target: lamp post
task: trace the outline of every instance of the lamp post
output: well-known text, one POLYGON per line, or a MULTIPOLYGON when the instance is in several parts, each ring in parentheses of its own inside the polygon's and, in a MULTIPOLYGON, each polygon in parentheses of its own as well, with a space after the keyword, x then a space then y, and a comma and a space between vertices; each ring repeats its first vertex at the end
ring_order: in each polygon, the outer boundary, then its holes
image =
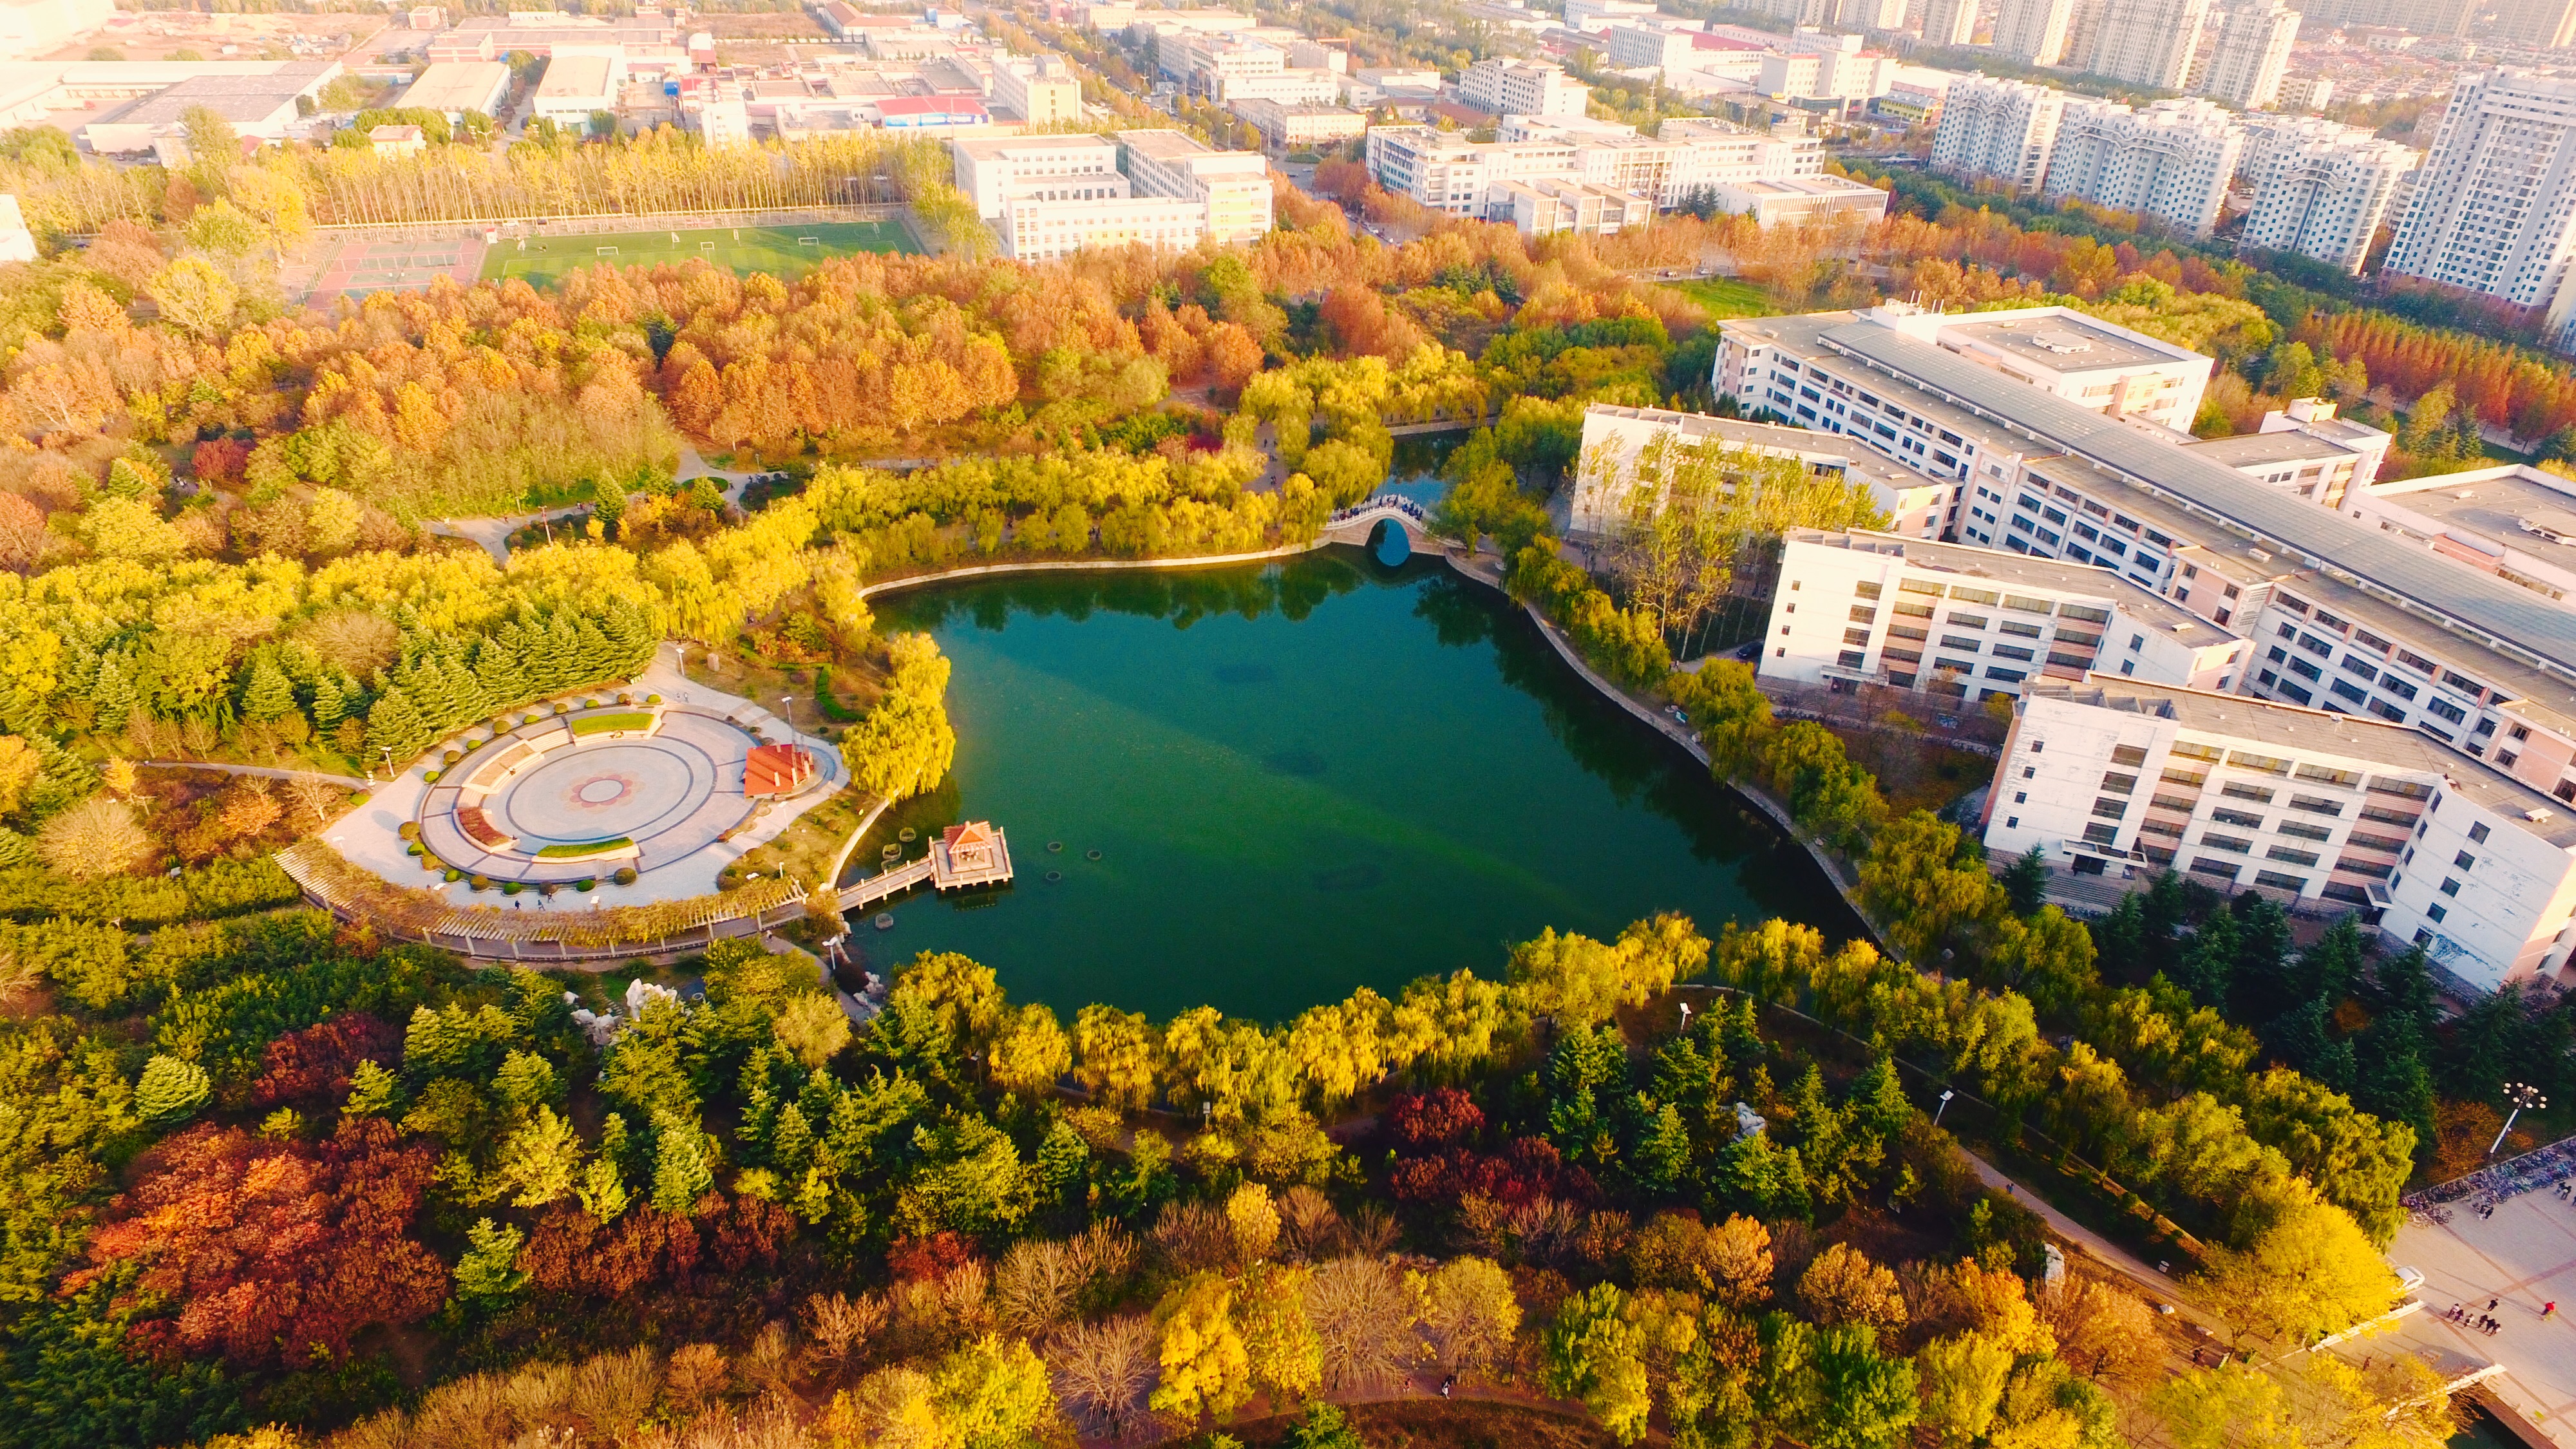
POLYGON ((1946 1106, 1953 1098, 1955 1094, 1953 1090, 1945 1089, 1940 1095, 1937 1106, 1933 1125, 1937 1127, 1941 1118, 1942 1113, 1946 1111, 1946 1106))
POLYGON ((390 782, 398 777, 398 773, 390 756, 389 746, 379 746, 383 754, 388 771, 388 781, 390 782))
POLYGON ((2525 1109, 2538 1110, 2545 1108, 2546 1099, 2535 1086, 2525 1083, 2506 1083, 2503 1096, 2511 1109, 2506 1122, 2491 1145, 2487 1155, 2492 1158, 2510 1131, 2520 1111, 2525 1109))

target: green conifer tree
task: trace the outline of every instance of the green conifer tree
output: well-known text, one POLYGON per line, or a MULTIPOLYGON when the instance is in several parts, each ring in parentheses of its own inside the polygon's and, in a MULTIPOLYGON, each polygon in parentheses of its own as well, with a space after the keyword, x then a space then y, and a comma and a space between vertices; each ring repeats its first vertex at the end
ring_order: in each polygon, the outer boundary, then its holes
POLYGON ((432 729, 410 697, 401 688, 388 688, 367 715, 369 749, 389 755, 395 767, 400 767, 420 754, 433 739, 432 729))
POLYGON ((264 652, 254 658, 249 672, 242 705, 243 717, 253 722, 264 723, 281 719, 296 711, 297 704, 291 683, 272 655, 264 652))

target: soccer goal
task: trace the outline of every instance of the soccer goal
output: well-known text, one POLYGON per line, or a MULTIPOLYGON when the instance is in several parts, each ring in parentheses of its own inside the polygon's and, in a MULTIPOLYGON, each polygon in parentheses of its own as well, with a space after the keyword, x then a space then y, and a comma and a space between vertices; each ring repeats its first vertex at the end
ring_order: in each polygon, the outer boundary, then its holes
POLYGON ((604 257, 613 257, 619 255, 619 247, 613 246, 600 246, 595 248, 596 255, 604 257))
POLYGON ((802 236, 797 238, 797 245, 802 246, 820 246, 820 237, 810 236, 802 236))

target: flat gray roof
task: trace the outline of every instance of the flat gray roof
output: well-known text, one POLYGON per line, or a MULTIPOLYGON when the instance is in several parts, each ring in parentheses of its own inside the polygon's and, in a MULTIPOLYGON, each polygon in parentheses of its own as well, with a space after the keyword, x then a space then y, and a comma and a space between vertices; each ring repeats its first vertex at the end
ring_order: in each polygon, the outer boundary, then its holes
POLYGON ((2096 672, 2082 684, 2035 684, 2027 691, 2032 697, 2055 698, 2169 719, 2186 728, 2282 747, 2285 752, 2331 753, 2385 765, 2392 770, 2440 776, 2451 790, 2496 813, 2519 818, 2516 826, 2561 849, 2576 845, 2576 810, 2407 727, 2250 697, 2139 683, 2129 678, 2096 672))
POLYGON ((1593 403, 1585 413, 1633 419, 1675 428, 1681 436, 1692 439, 1717 438, 1733 444, 1795 453, 1812 464, 1821 460, 1839 464, 1849 474, 1862 476, 1894 491, 1936 485, 1936 481, 1902 468, 1845 436, 1783 425, 1758 423, 1679 411, 1593 403))
POLYGON ((2234 468, 2334 459, 2354 456, 2352 450, 2306 433, 2285 431, 2272 433, 2246 434, 2185 444, 2186 449, 2234 468))
POLYGON ((2564 536, 2576 537, 2576 493, 2541 483, 2511 470, 2485 475, 2457 475, 2431 480, 2437 487, 2371 488, 2370 493, 2392 505, 2458 525, 2473 532, 2511 541, 2532 554, 2552 558, 2576 569, 2576 546, 2557 543, 2519 528, 2519 520, 2528 519, 2564 536))
POLYGON ((2148 347, 2115 331, 2063 316, 2005 321, 1957 324, 1943 328, 1943 334, 1965 337, 2057 372, 2171 363, 2177 360, 2171 352, 2148 347))
POLYGON ((1963 359, 1870 322, 1853 322, 1825 330, 1822 341, 1835 350, 1908 379, 2149 489, 2160 490, 2219 521, 2278 544, 2320 570, 2347 573, 2362 588, 2382 590, 2436 622, 2447 621, 2510 657, 2516 649, 2576 676, 2576 611, 2563 610, 2511 584, 2446 563, 2429 552, 2250 479, 2221 463, 1963 359))

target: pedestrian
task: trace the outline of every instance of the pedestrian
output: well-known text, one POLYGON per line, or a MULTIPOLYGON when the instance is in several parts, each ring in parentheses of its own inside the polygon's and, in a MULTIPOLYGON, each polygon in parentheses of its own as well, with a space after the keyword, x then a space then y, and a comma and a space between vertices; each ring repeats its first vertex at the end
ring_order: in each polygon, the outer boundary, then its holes
POLYGON ((2541 1316, 2545 1320, 2554 1316, 2556 1306, 2554 1301, 2545 1302, 2541 1316))
POLYGON ((2486 1307, 2486 1311, 2491 1314, 2499 1305, 2501 1299, 2492 1298, 2486 1307))

